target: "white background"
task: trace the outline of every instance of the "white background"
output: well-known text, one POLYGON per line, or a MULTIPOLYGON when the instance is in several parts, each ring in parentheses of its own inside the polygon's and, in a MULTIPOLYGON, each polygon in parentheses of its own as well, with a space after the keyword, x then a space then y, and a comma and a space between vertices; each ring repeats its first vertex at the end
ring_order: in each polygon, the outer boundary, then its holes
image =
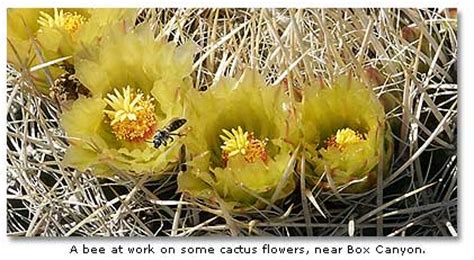
MULTIPOLYGON (((381 1, 317 0, 300 0, 290 4, 290 1, 276 0, 271 1, 243 0, 230 1, 208 0, 203 1, 179 0, 111 1, 95 0, 92 5, 91 1, 29 0, 3 0, 1 11, 0 62, 3 69, 6 65, 6 7, 92 7, 169 7, 417 7, 457 7, 460 21, 459 43, 459 91, 460 95, 459 122, 459 160, 460 173, 458 178, 460 197, 458 228, 459 238, 308 238, 189 238, 179 239, 171 238, 123 239, 101 238, 10 238, 6 236, 6 186, 5 174, 6 170, 6 150, 1 148, 0 192, 1 196, 0 209, 0 256, 4 259, 118 259, 142 258, 151 259, 223 259, 255 258, 262 259, 347 259, 394 259, 401 256, 379 255, 374 252, 369 255, 338 255, 334 256, 316 255, 305 256, 273 255, 206 255, 202 256, 176 255, 167 256, 161 255, 136 256, 126 255, 68 255, 69 250, 72 245, 82 246, 82 243, 109 248, 121 244, 126 246, 151 244, 156 247, 171 246, 178 248, 182 246, 261 246, 266 243, 276 246, 304 246, 309 247, 358 245, 373 248, 379 244, 386 246, 422 246, 426 251, 425 255, 401 257, 405 259, 432 259, 455 260, 474 259, 474 219, 473 208, 474 178, 473 165, 469 162, 473 153, 469 150, 474 149, 473 112, 474 84, 472 71, 474 67, 474 10, 473 1, 431 1, 413 0, 381 1)), ((0 125, 5 125, 6 115, 6 108, 4 104, 1 108, 0 125)), ((6 147, 6 133, 3 133, 0 143, 0 147, 6 147)), ((4 89, 0 94, 0 100, 6 100, 4 89)), ((1 131, 6 131, 6 127, 0 127, 1 131)))

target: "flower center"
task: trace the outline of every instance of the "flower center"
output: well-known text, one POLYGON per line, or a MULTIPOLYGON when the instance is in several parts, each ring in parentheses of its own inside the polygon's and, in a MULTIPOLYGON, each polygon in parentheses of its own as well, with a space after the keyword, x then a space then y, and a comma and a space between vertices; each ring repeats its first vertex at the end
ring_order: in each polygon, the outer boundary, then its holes
POLYGON ((144 94, 134 90, 129 87, 123 88, 121 93, 118 89, 114 89, 114 94, 107 94, 107 98, 104 99, 111 109, 103 110, 110 120, 110 125, 117 139, 133 142, 142 142, 152 137, 156 126, 155 107, 153 103, 154 99, 149 96, 144 97, 144 94))
POLYGON ((358 132, 353 130, 349 128, 343 128, 345 129, 341 129, 337 130, 336 134, 331 136, 325 141, 326 147, 336 147, 340 149, 343 149, 346 145, 359 143, 364 140, 365 140, 364 136, 358 132))
POLYGON ((233 128, 229 131, 225 129, 222 130, 225 135, 220 135, 220 138, 225 142, 221 145, 222 153, 222 159, 225 165, 229 158, 235 156, 243 156, 246 162, 251 163, 255 162, 257 159, 261 159, 262 161, 266 161, 268 156, 266 148, 267 140, 262 141, 256 138, 255 137, 253 132, 244 132, 240 126, 238 126, 237 130, 233 128))
POLYGON ((73 37, 75 33, 80 27, 83 24, 87 21, 87 18, 75 12, 71 13, 72 12, 64 12, 64 10, 59 10, 55 7, 53 16, 50 15, 44 12, 40 12, 40 16, 37 21, 40 26, 45 27, 51 27, 49 28, 59 27, 65 29, 73 37))

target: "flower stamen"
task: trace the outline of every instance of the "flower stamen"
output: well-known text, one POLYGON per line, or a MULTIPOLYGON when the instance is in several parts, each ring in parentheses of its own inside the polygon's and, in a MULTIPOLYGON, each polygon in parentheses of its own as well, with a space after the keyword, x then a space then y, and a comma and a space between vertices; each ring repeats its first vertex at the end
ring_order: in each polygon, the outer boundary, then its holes
POLYGON ((355 144, 359 143, 364 140, 365 140, 364 136, 358 132, 353 130, 349 128, 343 128, 345 129, 341 129, 337 130, 336 134, 329 137, 325 142, 326 147, 335 147, 339 149, 343 149, 346 146, 350 144, 355 144))
POLYGON ((126 88, 123 88, 121 93, 118 89, 114 89, 114 94, 107 94, 107 98, 103 98, 111 109, 104 110, 110 121, 109 123, 117 139, 133 142, 141 142, 152 137, 156 126, 155 107, 153 103, 154 99, 136 91, 127 86, 126 88))
POLYGON ((234 156, 240 153, 240 154, 245 155, 246 151, 246 147, 247 147, 249 143, 248 138, 248 132, 244 133, 240 125, 236 131, 233 127, 231 130, 233 132, 229 132, 229 131, 225 129, 221 130, 224 132, 225 136, 220 134, 220 138, 224 141, 224 145, 221 146, 221 149, 228 154, 229 157, 234 156))
POLYGON ((40 15, 37 22, 40 26, 52 28, 57 27, 62 28, 68 32, 72 36, 74 36, 76 32, 87 20, 85 17, 75 12, 64 12, 64 10, 59 10, 56 8, 54 8, 54 13, 52 16, 49 14, 44 12, 40 12, 40 15))
POLYGON ((222 159, 226 165, 228 158, 239 155, 243 157, 247 163, 253 163, 260 159, 263 161, 267 161, 267 152, 266 148, 267 140, 262 141, 256 138, 252 132, 243 131, 243 130, 239 125, 237 130, 233 128, 229 131, 225 129, 222 130, 225 135, 220 135, 220 137, 225 143, 221 145, 222 153, 222 159))

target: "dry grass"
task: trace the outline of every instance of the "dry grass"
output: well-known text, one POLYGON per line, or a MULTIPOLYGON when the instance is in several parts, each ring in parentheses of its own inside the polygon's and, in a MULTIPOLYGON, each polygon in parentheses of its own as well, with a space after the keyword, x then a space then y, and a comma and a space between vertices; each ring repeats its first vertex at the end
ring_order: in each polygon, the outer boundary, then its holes
MULTIPOLYGON (((337 75, 352 72, 357 78, 369 67, 377 68, 384 79, 375 89, 378 94, 391 93, 401 98, 399 104, 386 114, 394 123, 396 150, 390 175, 379 182, 376 188, 363 194, 336 194, 315 188, 309 189, 302 185, 287 199, 264 210, 255 210, 246 214, 234 214, 176 193, 175 173, 159 181, 150 181, 148 175, 137 180, 123 175, 110 179, 99 179, 90 174, 63 167, 60 162, 67 144, 58 122, 58 109, 54 103, 33 88, 27 73, 19 74, 9 68, 7 129, 8 235, 15 236, 194 236, 208 235, 351 236, 383 235, 388 236, 456 236, 457 222, 457 79, 456 75, 457 45, 456 31, 441 10, 391 9, 173 9, 141 10, 143 18, 155 22, 157 34, 179 43, 192 40, 200 47, 194 66, 195 88, 204 89, 223 76, 236 76, 247 66, 258 68, 270 83, 277 84, 285 79, 292 89, 320 78, 329 81, 337 75), (401 38, 400 32, 403 26, 416 26, 421 29, 429 46, 429 52, 421 52, 420 39, 410 43, 401 38)), ((301 160, 295 161, 295 167, 304 167, 301 160)))

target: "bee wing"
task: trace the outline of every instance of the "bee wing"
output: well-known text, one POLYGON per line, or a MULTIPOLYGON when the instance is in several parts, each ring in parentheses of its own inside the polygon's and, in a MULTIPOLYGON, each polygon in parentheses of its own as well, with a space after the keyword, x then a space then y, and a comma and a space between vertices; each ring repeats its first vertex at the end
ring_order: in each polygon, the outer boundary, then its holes
POLYGON ((168 123, 166 127, 166 129, 170 132, 174 131, 178 129, 188 121, 184 118, 180 117, 173 117, 168 123))

